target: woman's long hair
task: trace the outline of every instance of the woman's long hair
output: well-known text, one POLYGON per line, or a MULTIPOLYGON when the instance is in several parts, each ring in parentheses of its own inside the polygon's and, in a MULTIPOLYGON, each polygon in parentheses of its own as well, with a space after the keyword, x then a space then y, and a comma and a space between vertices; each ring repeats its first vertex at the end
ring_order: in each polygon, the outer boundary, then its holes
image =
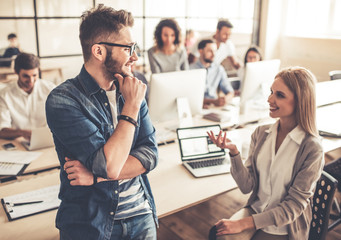
POLYGON ((307 133, 316 137, 319 136, 316 124, 316 95, 315 91, 316 77, 308 70, 302 67, 290 67, 282 70, 277 74, 275 78, 281 78, 289 89, 294 93, 295 101, 296 104, 295 109, 295 116, 297 124, 307 133))

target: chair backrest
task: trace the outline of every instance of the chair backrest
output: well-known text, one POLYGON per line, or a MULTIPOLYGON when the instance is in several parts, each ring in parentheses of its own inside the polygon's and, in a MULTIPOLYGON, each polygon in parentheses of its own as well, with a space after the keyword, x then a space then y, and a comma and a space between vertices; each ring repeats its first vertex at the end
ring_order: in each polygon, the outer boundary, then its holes
POLYGON ((330 80, 332 80, 341 79, 341 70, 334 70, 329 72, 330 80))
POLYGON ((329 174, 327 172, 323 171, 321 176, 316 185, 316 187, 312 202, 311 201, 312 209, 312 219, 309 236, 309 240, 324 240, 328 231, 328 224, 330 212, 331 204, 332 206, 334 194, 337 187, 338 181, 329 174))
POLYGON ((325 171, 335 178, 338 182, 338 189, 341 193, 341 157, 329 163, 324 166, 324 171, 325 171))
POLYGON ((216 240, 217 239, 216 236, 217 233, 216 226, 215 226, 211 227, 211 228, 209 232, 208 240, 216 240))

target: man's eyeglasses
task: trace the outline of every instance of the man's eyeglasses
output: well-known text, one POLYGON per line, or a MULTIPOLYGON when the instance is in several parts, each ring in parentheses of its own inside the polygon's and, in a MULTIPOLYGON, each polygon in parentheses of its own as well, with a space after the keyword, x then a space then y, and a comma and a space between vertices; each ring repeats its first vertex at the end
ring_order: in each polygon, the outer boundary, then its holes
POLYGON ((131 45, 125 45, 113 43, 105 42, 100 42, 96 44, 102 44, 106 45, 113 46, 121 47, 130 48, 130 53, 129 51, 130 56, 132 56, 136 48, 137 44, 138 43, 134 43, 131 45))

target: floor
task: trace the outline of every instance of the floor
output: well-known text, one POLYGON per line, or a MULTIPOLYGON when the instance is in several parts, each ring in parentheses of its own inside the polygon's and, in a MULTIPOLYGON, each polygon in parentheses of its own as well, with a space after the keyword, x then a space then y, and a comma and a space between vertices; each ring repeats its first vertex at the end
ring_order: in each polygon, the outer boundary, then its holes
MULTIPOLYGON (((160 226, 158 230, 158 240, 204 240, 208 239, 208 233, 211 226, 221 218, 228 218, 246 203, 248 196, 241 193, 239 189, 235 189, 228 192, 217 196, 205 202, 168 216, 161 218, 159 222, 160 226)), ((341 240, 341 224, 328 233, 326 240, 341 240)))

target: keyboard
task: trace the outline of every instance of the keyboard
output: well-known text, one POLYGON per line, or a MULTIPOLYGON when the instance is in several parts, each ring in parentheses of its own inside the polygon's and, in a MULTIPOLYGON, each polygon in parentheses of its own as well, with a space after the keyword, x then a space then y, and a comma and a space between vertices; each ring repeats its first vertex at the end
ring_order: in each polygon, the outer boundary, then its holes
POLYGON ((215 166, 222 165, 225 158, 225 157, 223 158, 218 158, 206 160, 192 162, 188 162, 188 163, 193 169, 202 168, 213 166, 215 166))

